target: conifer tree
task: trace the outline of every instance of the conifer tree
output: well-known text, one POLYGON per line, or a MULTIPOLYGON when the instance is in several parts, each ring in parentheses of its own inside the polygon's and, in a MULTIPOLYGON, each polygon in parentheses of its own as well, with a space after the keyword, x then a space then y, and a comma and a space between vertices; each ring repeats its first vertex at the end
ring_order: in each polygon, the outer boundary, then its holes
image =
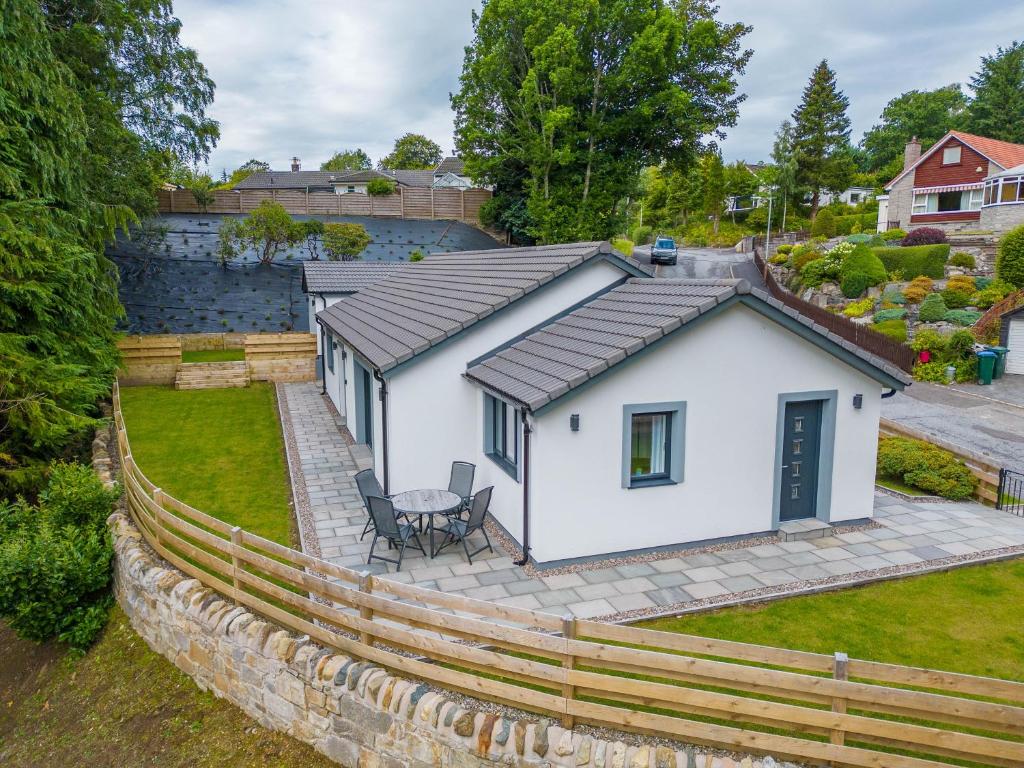
POLYGON ((1024 142, 1024 42, 1013 42, 1008 49, 999 48, 994 56, 983 57, 980 70, 971 78, 970 86, 975 94, 968 107, 968 131, 983 136, 1018 143, 1024 142))

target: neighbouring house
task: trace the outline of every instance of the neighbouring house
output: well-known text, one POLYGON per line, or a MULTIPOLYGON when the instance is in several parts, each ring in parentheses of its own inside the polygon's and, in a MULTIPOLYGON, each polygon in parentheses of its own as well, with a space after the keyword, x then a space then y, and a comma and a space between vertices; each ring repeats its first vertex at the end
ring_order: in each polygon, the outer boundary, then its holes
POLYGON ((234 190, 307 190, 311 192, 327 191, 339 194, 367 194, 367 186, 370 181, 380 178, 395 182, 399 187, 428 189, 433 188, 471 189, 477 187, 464 172, 463 161, 456 157, 447 157, 435 169, 420 170, 390 169, 337 171, 303 171, 297 159, 293 159, 290 171, 270 171, 254 173, 234 186, 234 190))
POLYGON ((438 188, 454 188, 467 189, 475 186, 471 178, 465 174, 464 163, 460 157, 451 156, 443 159, 433 171, 433 187, 438 188))
POLYGON ((495 520, 541 564, 768 532, 789 521, 815 518, 824 524, 871 518, 880 397, 910 383, 905 373, 738 280, 707 281, 654 279, 647 269, 601 242, 431 255, 316 313, 325 339, 325 389, 360 442, 371 446, 375 468, 388 491, 445 486, 453 459, 476 463, 476 487, 495 486, 491 507, 495 520))
POLYGON ((906 144, 903 171, 885 186, 886 195, 879 198, 879 231, 897 227, 907 230, 923 226, 940 228, 950 232, 976 230, 1000 234, 1024 223, 1024 145, 997 140, 952 130, 923 153, 916 137, 906 144))
MULTIPOLYGON (((826 206, 834 202, 841 202, 852 207, 871 199, 874 197, 874 188, 869 187, 853 186, 839 193, 835 193, 827 191, 822 191, 819 196, 819 206, 826 206)), ((808 204, 812 201, 809 194, 805 199, 808 204)))

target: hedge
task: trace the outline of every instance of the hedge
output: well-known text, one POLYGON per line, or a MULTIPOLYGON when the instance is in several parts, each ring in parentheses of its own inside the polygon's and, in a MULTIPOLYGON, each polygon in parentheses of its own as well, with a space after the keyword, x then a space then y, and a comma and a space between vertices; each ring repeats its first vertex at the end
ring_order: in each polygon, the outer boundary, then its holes
POLYGON ((856 225, 859 225, 860 231, 874 233, 877 227, 877 218, 878 216, 877 211, 863 214, 856 214, 837 216, 834 219, 836 235, 850 235, 856 225))
POLYGON ((953 454, 928 442, 897 437, 880 439, 877 460, 877 471, 879 476, 897 479, 913 487, 951 499, 965 499, 972 496, 978 481, 967 466, 953 454))
POLYGON ((922 275, 941 280, 945 275, 945 265, 950 253, 950 247, 948 243, 931 245, 900 247, 879 247, 872 250, 879 257, 889 273, 902 272, 903 278, 907 280, 922 275))

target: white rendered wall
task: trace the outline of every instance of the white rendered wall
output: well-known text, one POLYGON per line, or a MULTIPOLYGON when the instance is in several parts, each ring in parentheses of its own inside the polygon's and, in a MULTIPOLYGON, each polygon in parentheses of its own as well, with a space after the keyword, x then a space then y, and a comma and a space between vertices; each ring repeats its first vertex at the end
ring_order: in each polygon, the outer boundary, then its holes
MULTIPOLYGON (((778 394, 838 389, 830 521, 871 517, 881 388, 880 384, 750 309, 738 304, 690 331, 681 332, 641 358, 612 371, 598 383, 537 418, 533 437, 531 469, 531 540, 534 557, 540 562, 767 531, 772 528, 778 394), (622 405, 685 400, 686 406, 684 478, 681 484, 631 489, 622 488, 622 405), (580 432, 570 432, 569 416, 580 414, 580 432), (863 409, 853 409, 853 394, 863 394, 863 409)), ((499 521, 518 536, 521 507, 503 503, 494 510, 499 521)))
MULTIPOLYGON (((329 369, 326 353, 323 358, 323 371, 324 375, 323 388, 341 414, 345 415, 348 411, 344 395, 346 377, 343 372, 343 362, 342 357, 343 345, 336 337, 333 342, 337 347, 334 351, 334 373, 329 369)), ((320 327, 316 326, 318 341, 320 338, 320 327)), ((326 340, 330 343, 330 336, 328 335, 326 340)))
POLYGON ((332 305, 346 296, 348 294, 308 294, 307 307, 310 332, 315 334, 317 338, 317 355, 322 354, 319 326, 316 321, 316 314, 332 305))

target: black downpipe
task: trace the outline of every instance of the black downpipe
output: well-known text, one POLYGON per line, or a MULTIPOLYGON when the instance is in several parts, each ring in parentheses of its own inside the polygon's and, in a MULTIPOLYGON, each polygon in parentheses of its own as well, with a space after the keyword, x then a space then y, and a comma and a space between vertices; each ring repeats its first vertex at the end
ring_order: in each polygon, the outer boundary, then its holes
POLYGON ((891 388, 889 392, 885 393, 884 392, 881 396, 882 399, 886 399, 891 397, 895 395, 897 391, 895 388, 891 388))
MULTIPOLYGON (((389 494, 389 462, 388 439, 388 421, 387 398, 387 388, 385 379, 381 375, 379 369, 374 368, 373 373, 374 377, 380 384, 380 395, 381 405, 382 427, 383 477, 383 488, 385 495, 389 494)), ((372 430, 372 423, 369 428, 372 430)))
POLYGON ((517 566, 523 567, 529 562, 530 542, 529 507, 530 489, 529 483, 530 475, 530 436, 532 432, 528 419, 526 409, 522 410, 523 438, 523 535, 522 559, 513 562, 517 566))
POLYGON ((317 322, 320 327, 321 347, 321 368, 322 388, 321 395, 326 395, 326 357, 327 351, 326 342, 326 334, 323 326, 317 318, 317 322))

